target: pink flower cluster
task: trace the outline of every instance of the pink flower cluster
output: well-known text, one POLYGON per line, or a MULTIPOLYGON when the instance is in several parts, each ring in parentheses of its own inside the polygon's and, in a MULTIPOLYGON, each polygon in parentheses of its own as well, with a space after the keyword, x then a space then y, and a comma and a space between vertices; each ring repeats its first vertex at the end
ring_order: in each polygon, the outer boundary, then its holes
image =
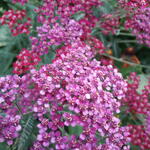
POLYGON ((120 19, 119 21, 120 17, 121 16, 114 16, 111 14, 107 14, 105 15, 104 15, 101 17, 105 20, 100 23, 100 27, 104 30, 101 31, 105 34, 109 34, 110 33, 115 34, 118 29, 120 25, 120 19))
MULTIPOLYGON (((92 51, 100 54, 100 53, 104 53, 104 49, 105 49, 104 45, 101 41, 96 38, 92 36, 88 36, 86 40, 87 44, 91 47, 92 51)), ((82 38, 81 39, 82 41, 82 38)))
POLYGON ((17 138, 19 136, 18 131, 22 130, 21 129, 21 127, 19 124, 21 117, 15 113, 18 110, 14 107, 12 107, 13 105, 13 103, 17 97, 16 98, 17 93, 18 93, 16 89, 19 87, 20 81, 19 77, 15 75, 13 76, 1 77, 0 80, 0 91, 1 89, 0 98, 0 108, 1 112, 0 117, 0 143, 6 141, 8 145, 14 144, 13 143, 13 139, 17 138))
POLYGON ((24 33, 28 34, 30 33, 29 29, 31 25, 31 19, 26 17, 26 11, 24 10, 9 10, 5 12, 4 13, 2 17, 0 17, 0 24, 3 25, 7 24, 9 27, 13 35, 14 36, 18 36, 16 35, 24 33))
POLYGON ((148 0, 128 0, 130 1, 122 0, 118 0, 118 1, 122 7, 127 9, 128 10, 132 8, 132 9, 135 8, 139 8, 145 6, 147 6, 150 1, 148 0))
POLYGON ((101 6, 103 4, 98 0, 77 0, 69 0, 49 1, 45 0, 43 6, 42 6, 35 10, 39 15, 38 17, 38 21, 42 23, 47 22, 52 23, 52 24, 61 18, 65 18, 66 19, 70 18, 75 14, 79 12, 83 12, 84 16, 85 17, 78 21, 81 24, 84 31, 84 37, 86 37, 90 33, 92 29, 96 24, 96 23, 98 20, 92 13, 92 8, 95 7, 101 6))
POLYGON ((13 73, 18 74, 22 74, 29 70, 30 70, 34 68, 34 66, 38 65, 38 64, 41 60, 39 56, 40 55, 38 55, 32 51, 28 51, 30 50, 23 49, 17 57, 17 61, 13 64, 13 69, 14 67, 13 73))
POLYGON ((145 123, 146 129, 145 129, 148 135, 149 134, 150 136, 150 112, 147 112, 146 119, 145 123))
POLYGON ((145 44, 150 47, 150 23, 149 25, 150 19, 150 9, 149 7, 145 7, 145 8, 142 7, 138 9, 137 10, 134 14, 132 18, 128 19, 127 18, 126 25, 125 23, 127 30, 128 28, 131 29, 133 34, 136 35, 137 40, 142 44, 145 44))
MULTIPOLYGON (((101 66, 99 62, 94 59, 92 61, 94 54, 89 46, 82 42, 78 42, 64 47, 58 51, 58 54, 52 64, 43 66, 39 71, 33 70, 32 69, 31 74, 24 75, 23 77, 13 76, 9 76, 0 78, 1 92, 1 96, 3 100, 1 103, 2 106, 10 106, 2 109, 6 112, 10 109, 16 116, 19 112, 14 105, 16 102, 23 114, 33 109, 34 114, 37 118, 39 122, 37 126, 39 130, 36 141, 31 149, 34 150, 44 150, 51 147, 53 145, 55 149, 62 150, 62 149, 67 150, 84 149, 89 150, 93 149, 98 150, 120 150, 120 148, 130 140, 128 137, 129 135, 128 128, 124 127, 120 127, 120 120, 114 115, 120 112, 120 99, 124 98, 124 94, 127 89, 126 84, 119 72, 111 66, 101 66), (70 127, 76 128, 78 125, 81 129, 80 135, 72 134, 74 135, 67 135, 69 134, 66 129, 70 127), (100 144, 102 138, 105 142, 100 144), (13 103, 7 103, 8 100, 13 103)), ((123 149, 129 149, 128 147, 123 149)))
POLYGON ((131 125, 129 126, 130 130, 130 134, 131 142, 134 146, 135 145, 139 146, 141 150, 143 150, 150 149, 150 135, 146 133, 146 132, 143 125, 131 125))
POLYGON ((33 51, 42 55, 48 52, 48 48, 53 45, 59 45, 63 44, 67 45, 75 41, 79 41, 83 33, 82 28, 80 24, 74 20, 70 20, 67 19, 63 20, 62 20, 60 24, 58 23, 53 24, 53 27, 50 26, 49 23, 42 24, 44 25, 37 28, 38 35, 38 38, 32 38, 32 51, 33 51), (38 46, 34 45, 37 44, 38 46), (36 44, 33 44, 34 43, 36 44))
POLYGON ((36 146, 40 143, 43 147, 47 147, 52 144, 55 144, 55 149, 98 149, 105 150, 114 149, 119 150, 121 146, 127 142, 128 131, 124 128, 119 127, 120 120, 112 114, 118 113, 120 104, 117 99, 122 99, 124 96, 125 87, 126 83, 122 79, 121 74, 119 73, 110 66, 106 67, 104 66, 100 66, 100 64, 97 60, 90 61, 93 55, 89 47, 83 43, 74 43, 70 46, 64 47, 62 50, 56 57, 56 58, 51 65, 44 66, 38 71, 32 71, 32 78, 36 84, 40 87, 40 97, 37 102, 34 106, 33 110, 37 115, 41 123, 38 126, 39 130, 39 134, 37 137, 37 142, 35 145, 34 150, 39 150, 36 146), (82 126, 82 132, 79 137, 74 135, 69 136, 71 137, 63 136, 60 132, 60 128, 70 127, 70 126, 74 127, 78 126, 82 126), (97 131, 101 137, 107 136, 106 140, 106 144, 98 145, 98 140, 96 136, 97 131), (46 113, 50 115, 49 118, 45 117, 46 113))
POLYGON ((128 90, 127 88, 126 96, 123 102, 127 104, 129 108, 129 112, 131 112, 136 114, 140 113, 138 114, 144 114, 146 115, 150 110, 149 95, 150 85, 146 86, 144 90, 143 90, 141 94, 137 92, 138 86, 139 88, 140 77, 135 74, 137 73, 131 73, 130 77, 129 75, 128 90))
POLYGON ((18 92, 17 88, 18 88, 20 84, 20 80, 18 76, 16 75, 12 76, 2 77, 0 79, 0 88, 1 92, 0 97, 0 108, 3 110, 11 109, 10 108, 12 104, 15 100, 17 98, 16 96, 18 92))
POLYGON ((129 79, 128 85, 127 92, 125 97, 123 101, 123 104, 127 104, 128 108, 128 112, 130 112, 134 120, 135 119, 136 121, 138 113, 139 114, 143 114, 145 117, 146 118, 144 122, 142 122, 142 125, 129 125, 130 130, 130 134, 131 142, 133 145, 137 145, 142 149, 140 150, 150 149, 150 125, 149 127, 150 119, 149 115, 150 109, 149 95, 150 93, 150 81, 145 87, 142 91, 142 93, 139 93, 137 90, 139 86, 140 78, 140 77, 135 74, 137 73, 133 73, 129 76, 128 81, 129 79))
MULTIPOLYGON (((84 40, 82 41, 87 40, 90 35, 92 29, 95 25, 98 20, 95 16, 92 15, 92 8, 101 5, 102 3, 98 0, 79 1, 79 0, 72 1, 64 0, 57 1, 49 0, 51 1, 45 0, 42 6, 35 10, 38 14, 38 21, 44 25, 37 27, 37 33, 38 33, 37 37, 31 37, 32 46, 31 49, 31 53, 35 53, 40 56, 48 53, 51 48, 51 46, 56 45, 68 45, 75 41, 84 40), (82 18, 78 21, 76 21, 71 17, 76 13, 81 12, 81 10, 84 14, 84 18, 82 18)), ((24 66, 19 60, 15 63, 14 68, 14 72, 18 74, 22 74, 27 69, 23 69, 19 70, 20 68, 24 68, 24 66)), ((26 65, 26 66, 28 69, 32 67, 26 65)), ((21 54, 19 55, 22 55, 22 51, 21 54)))
POLYGON ((82 11, 83 11, 88 14, 89 12, 89 15, 92 11, 91 10, 92 7, 96 7, 102 5, 102 3, 98 0, 82 0, 84 1, 76 0, 61 0, 58 2, 58 6, 61 6, 58 9, 58 14, 59 14, 63 17, 69 17, 77 12, 82 11))
POLYGON ((13 143, 13 139, 17 138, 19 135, 19 133, 18 133, 21 129, 21 125, 20 127, 19 122, 21 118, 19 115, 14 116, 12 115, 1 116, 0 114, 0 143, 6 141, 8 145, 12 145, 13 143))
POLYGON ((88 35, 89 37, 92 30, 96 25, 97 21, 98 23, 98 18, 96 18, 96 17, 89 14, 86 14, 84 18, 80 20, 79 21, 79 22, 82 26, 82 28, 84 32, 84 34, 82 36, 83 40, 84 39, 88 38, 88 35))
POLYGON ((80 24, 74 20, 70 20, 64 19, 66 20, 62 20, 61 24, 57 23, 54 24, 52 28, 48 23, 42 24, 44 25, 37 28, 38 34, 38 36, 36 37, 31 37, 32 45, 31 49, 30 51, 25 49, 23 49, 17 57, 17 61, 14 63, 13 68, 14 68, 13 73, 19 74, 19 75, 24 73, 27 71, 32 69, 41 61, 40 56, 48 53, 52 45, 59 45, 63 44, 66 45, 70 44, 75 41, 79 41, 82 34, 83 33, 82 28, 80 24))
MULTIPOLYGON (((92 14, 92 10, 90 10, 94 7, 97 7, 101 5, 102 5, 101 1, 97 0, 65 0, 53 1, 55 0, 44 0, 44 2, 43 6, 42 6, 37 9, 36 10, 37 13, 39 13, 39 18, 38 16, 39 22, 45 22, 47 20, 52 23, 56 21, 58 18, 58 16, 54 14, 58 14, 62 18, 69 18, 73 15, 78 12, 83 12, 87 14, 88 15, 92 14)), ((91 19, 90 21, 92 21, 91 19)))
POLYGON ((136 36, 137 41, 141 44, 144 44, 150 47, 150 24, 149 26, 150 18, 150 10, 149 5, 150 7, 150 1, 148 0, 126 0, 118 0, 118 5, 117 10, 112 13, 114 14, 104 14, 102 17, 102 21, 100 21, 100 26, 103 30, 101 31, 105 34, 106 34, 110 33, 115 34, 118 29, 120 29, 121 26, 124 26, 126 30, 132 31, 131 32, 132 34, 136 36), (122 23, 124 22, 122 18, 124 18, 125 22, 126 23, 122 23), (122 11, 123 10, 125 11, 122 11))

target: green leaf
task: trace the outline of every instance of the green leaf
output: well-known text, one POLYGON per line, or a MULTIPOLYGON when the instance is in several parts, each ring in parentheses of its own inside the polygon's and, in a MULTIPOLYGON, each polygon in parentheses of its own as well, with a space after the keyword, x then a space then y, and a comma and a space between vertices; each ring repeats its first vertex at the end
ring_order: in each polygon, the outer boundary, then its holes
POLYGON ((69 126, 68 129, 70 135, 77 135, 78 136, 82 133, 83 129, 81 126, 74 126, 76 127, 69 126))
POLYGON ((4 113, 0 113, 0 117, 1 116, 5 117, 7 115, 4 113))
POLYGON ((141 147, 137 146, 131 144, 130 146, 130 150, 140 150, 140 148, 141 147))
POLYGON ((25 122, 27 123, 25 124, 20 136, 20 137, 17 142, 16 144, 17 148, 17 150, 28 150, 30 141, 31 141, 31 138, 32 132, 34 128, 34 119, 32 115, 31 115, 27 118, 29 119, 25 122))
POLYGON ((141 93, 144 88, 148 83, 149 79, 147 78, 150 78, 150 75, 140 74, 139 77, 140 75, 140 80, 139 87, 137 91, 140 93, 141 93))
POLYGON ((137 74, 141 74, 142 72, 142 68, 139 66, 130 66, 126 68, 124 68, 122 67, 123 63, 119 62, 116 61, 115 64, 119 69, 123 76, 124 77, 125 77, 129 76, 131 72, 136 72, 137 74))
POLYGON ((0 51, 0 75, 5 75, 9 68, 12 63, 13 60, 15 56, 16 55, 12 53, 5 51, 7 52, 3 51, 0 51))
POLYGON ((55 51, 57 48, 58 47, 53 47, 50 49, 49 50, 48 54, 43 55, 42 58, 42 64, 40 65, 47 64, 51 64, 53 59, 54 59, 56 54, 55 51))
POLYGON ((101 0, 103 3, 104 4, 100 7, 101 13, 106 13, 104 14, 109 13, 111 13, 113 11, 116 4, 116 1, 112 0, 106 0, 108 1, 104 0, 101 0))
POLYGON ((2 25, 4 26, 0 26, 0 47, 6 46, 11 40, 12 36, 11 38, 11 34, 10 31, 7 25, 2 25))
POLYGON ((112 42, 112 47, 113 53, 115 57, 119 57, 120 55, 121 50, 120 49, 119 47, 116 39, 115 38, 112 42))
POLYGON ((85 14, 84 12, 78 12, 72 16, 72 18, 78 21, 84 18, 85 14))
POLYGON ((29 47, 30 43, 29 41, 29 37, 27 35, 23 34, 19 35, 15 37, 11 36, 10 30, 9 30, 8 26, 0 26, 0 76, 3 75, 10 74, 12 71, 12 64, 16 56, 22 48, 25 48, 29 47))
POLYGON ((46 55, 44 55, 44 64, 48 64, 52 63, 52 61, 55 57, 55 53, 52 51, 51 51, 46 55))
POLYGON ((142 124, 146 123, 145 122, 145 116, 142 114, 136 114, 136 116, 141 123, 142 124))
POLYGON ((8 150, 8 147, 6 143, 0 143, 0 150, 8 150))

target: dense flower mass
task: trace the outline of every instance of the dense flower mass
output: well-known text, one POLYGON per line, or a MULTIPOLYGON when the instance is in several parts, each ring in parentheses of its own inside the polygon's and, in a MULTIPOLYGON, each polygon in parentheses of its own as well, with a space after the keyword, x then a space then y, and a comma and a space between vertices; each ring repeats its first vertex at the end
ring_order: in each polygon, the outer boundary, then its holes
POLYGON ((0 79, 0 87, 1 91, 0 98, 0 106, 2 110, 9 109, 12 104, 15 100, 16 99, 16 95, 18 92, 17 88, 19 87, 20 83, 20 78, 16 75, 12 76, 2 77, 0 79))
POLYGON ((103 30, 101 31, 105 34, 111 33, 112 34, 116 34, 117 29, 118 30, 120 31, 120 26, 123 25, 125 29, 131 31, 132 34, 135 35, 138 42, 145 45, 150 46, 149 42, 150 40, 150 32, 149 34, 150 28, 150 24, 149 26, 150 18, 150 10, 149 5, 150 7, 150 1, 148 0, 147 1, 143 0, 122 0, 118 0, 118 2, 117 11, 115 11, 111 14, 106 14, 102 15, 102 19, 100 22, 100 26, 103 30))
POLYGON ((21 125, 20 127, 19 122, 21 118, 18 114, 17 116, 16 113, 17 109, 13 107, 13 103, 16 99, 16 96, 18 92, 17 88, 18 88, 20 84, 20 80, 18 76, 14 75, 14 76, 1 77, 0 80, 0 88, 1 92, 0 97, 0 110, 3 114, 4 115, 0 115, 0 143, 6 141, 8 145, 14 144, 13 143, 13 139, 18 137, 19 136, 18 131, 22 130, 21 129, 21 125))
POLYGON ((79 40, 82 34, 83 33, 82 28, 80 24, 74 20, 72 20, 64 19, 63 21, 62 19, 60 24, 58 23, 53 24, 53 27, 51 27, 48 23, 42 24, 44 25, 37 28, 38 33, 38 37, 39 39, 32 38, 32 43, 36 43, 34 44, 32 44, 32 51, 33 51, 40 54, 40 55, 48 52, 48 48, 53 45, 59 45, 64 44, 66 45, 74 42, 79 40), (38 46, 34 45, 37 44, 38 46), (44 51, 45 49, 45 53, 44 51))
POLYGON ((83 31, 81 25, 73 19, 71 20, 69 20, 65 19, 61 21, 61 24, 57 23, 54 24, 52 28, 48 23, 42 24, 44 25, 37 28, 38 34, 38 36, 36 37, 31 37, 32 46, 30 51, 25 49, 25 50, 23 49, 17 57, 17 61, 14 64, 14 68, 13 72, 17 74, 21 74, 24 73, 29 70, 33 69, 40 61, 40 56, 48 53, 51 47, 51 46, 56 45, 62 45, 60 44, 67 45, 72 43, 75 41, 79 41, 83 33, 83 31))
POLYGON ((21 125, 20 127, 19 122, 21 118, 19 115, 14 116, 12 115, 9 115, 5 116, 0 116, 0 143, 6 141, 8 145, 12 145, 13 143, 13 139, 18 137, 19 135, 19 133, 18 133, 21 129, 21 125))
POLYGON ((33 69, 34 67, 34 66, 38 65, 38 64, 41 60, 39 56, 40 55, 38 55, 32 51, 31 51, 24 49, 23 49, 17 57, 17 61, 13 64, 14 66, 14 70, 12 71, 16 74, 22 74, 29 70, 33 69))
POLYGON ((133 115, 133 119, 136 120, 138 119, 138 114, 140 114, 144 115, 144 122, 142 122, 142 125, 129 125, 130 131, 131 144, 135 145, 139 146, 141 150, 149 149, 150 147, 150 125, 149 127, 150 119, 149 115, 150 109, 149 97, 150 91, 150 81, 144 88, 140 93, 137 91, 139 87, 140 79, 140 77, 135 74, 137 73, 133 73, 129 75, 128 87, 127 92, 125 98, 123 102, 124 105, 125 103, 128 107, 128 108, 127 112, 132 114, 133 115))
MULTIPOLYGON (((39 22, 45 22, 47 20, 52 23, 56 21, 58 18, 57 14, 63 18, 69 18, 73 15, 78 12, 83 12, 90 16, 91 16, 93 7, 97 7, 102 5, 101 1, 97 0, 66 0, 52 1, 54 0, 47 1, 49 0, 44 0, 44 2, 43 6, 42 6, 37 9, 36 8, 36 12, 38 12, 39 16, 38 18, 39 22)), ((91 19, 90 21, 92 21, 91 19)))
POLYGON ((105 35, 106 34, 110 33, 115 34, 118 29, 120 25, 120 23, 119 18, 120 20, 119 16, 115 16, 115 18, 113 15, 109 14, 105 15, 102 16, 105 21, 103 22, 101 22, 100 27, 104 30, 102 31, 105 35))
POLYGON ((140 77, 135 74, 137 73, 132 73, 129 77, 128 88, 125 99, 124 100, 124 105, 125 103, 127 104, 129 108, 129 112, 142 114, 146 114, 150 111, 149 94, 150 89, 150 85, 147 85, 143 91, 141 92, 143 93, 139 93, 137 90, 139 87, 140 77))
POLYGON ((4 13, 2 17, 0 17, 0 24, 3 25, 7 24, 9 27, 13 35, 14 36, 18 36, 16 35, 24 33, 28 34, 30 33, 29 28, 31 25, 31 19, 26 17, 26 11, 24 10, 9 10, 5 12, 4 13))
POLYGON ((138 41, 142 44, 146 44, 146 45, 150 46, 150 23, 149 25, 150 19, 150 9, 149 7, 145 8, 141 7, 143 8, 138 9, 135 13, 132 18, 128 19, 126 22, 126 28, 130 28, 132 31, 132 33, 136 35, 138 41))
POLYGON ((129 1, 123 0, 118 0, 118 1, 121 5, 123 7, 127 9, 136 8, 142 7, 143 6, 147 6, 150 1, 148 0, 127 0, 129 1))
POLYGON ((97 0, 76 0, 65 0, 53 1, 49 1, 45 0, 43 6, 42 6, 35 10, 39 15, 38 17, 38 21, 42 23, 47 22, 52 23, 52 24, 56 22, 61 18, 68 19, 73 17, 73 15, 74 15, 80 12, 81 14, 81 11, 83 16, 79 21, 80 25, 81 24, 84 31, 83 37, 86 38, 87 35, 89 35, 98 20, 98 18, 97 18, 93 15, 92 10, 93 7, 97 7, 102 5, 101 1, 97 0))
MULTIPOLYGON (((36 115, 39 121, 38 127, 39 131, 37 138, 37 140, 32 149, 37 150, 37 145, 40 144, 41 149, 45 149, 54 143, 56 149, 90 149, 109 150, 113 149, 120 150, 120 148, 129 141, 128 135, 129 133, 127 128, 119 126, 120 121, 115 115, 115 113, 119 113, 120 102, 118 101, 123 98, 126 90, 126 83, 123 79, 120 73, 118 73, 117 69, 113 69, 112 66, 101 66, 99 61, 91 60, 94 55, 94 53, 89 46, 82 42, 76 42, 59 50, 58 54, 52 64, 44 66, 38 71, 32 70, 29 78, 26 75, 21 78, 15 77, 18 81, 19 86, 17 85, 11 86, 11 90, 16 92, 12 100, 13 102, 17 97, 22 109, 23 109, 22 113, 26 112, 22 106, 25 104, 30 108, 33 104, 33 111, 36 115), (82 129, 79 135, 74 135, 66 136, 68 133, 66 128, 76 128, 77 126, 82 129), (101 138, 105 140, 105 144, 100 144, 99 141, 101 138), (34 93, 29 90, 29 84, 33 85, 32 89, 34 93), (29 79, 27 83, 25 80, 29 79)), ((14 77, 6 77, 8 81, 15 83, 15 80, 11 81, 14 77)), ((1 104, 5 104, 5 91, 1 96, 4 100, 1 104)), ((3 78, 1 85, 4 86, 5 78, 3 78)))
POLYGON ((62 51, 56 58, 51 65, 44 66, 38 71, 32 71, 33 77, 34 82, 40 87, 40 93, 41 95, 34 107, 34 111, 37 115, 40 121, 42 121, 38 126, 39 130, 39 134, 36 141, 40 142, 43 146, 43 148, 48 146, 54 143, 56 144, 56 149, 101 149, 114 149, 119 150, 122 145, 126 143, 127 138, 123 139, 128 133, 127 129, 119 127, 119 119, 112 114, 118 113, 120 104, 118 100, 124 97, 124 92, 126 89, 126 83, 122 79, 121 74, 119 73, 110 66, 106 67, 104 66, 100 66, 100 63, 95 60, 90 61, 93 55, 90 49, 91 48, 83 43, 75 43, 70 46, 64 47, 61 51, 62 51), (68 138, 66 136, 62 136, 60 132, 60 128, 65 128, 70 126, 74 127, 78 126, 82 126, 82 132, 79 137, 77 136, 72 136, 68 138), (107 136, 106 143, 98 146, 98 140, 95 136, 98 131, 99 136, 105 138, 103 137, 107 136), (49 119, 45 118, 45 114, 50 114, 49 119), (57 139, 57 138, 59 137, 59 143, 57 139), (48 131, 50 127, 51 131, 48 131))
POLYGON ((146 133, 146 132, 143 125, 131 125, 129 126, 130 130, 131 135, 130 133, 131 141, 131 143, 140 147, 141 150, 143 150, 150 149, 150 135, 146 133))
MULTIPOLYGON (((79 41, 80 39, 85 40, 87 40, 90 35, 92 29, 95 25, 98 20, 95 16, 92 15, 92 8, 101 5, 102 3, 98 0, 78 1, 79 0, 73 1, 62 0, 60 1, 49 1, 45 0, 42 6, 35 10, 38 14, 38 21, 42 23, 44 25, 37 27, 38 36, 36 37, 31 37, 32 45, 31 49, 31 53, 34 53, 40 56, 48 53, 51 48, 51 46, 56 45, 60 45, 62 44, 67 45, 72 43, 75 41, 79 41), (71 18, 74 14, 81 11, 85 13, 83 13, 84 18, 81 18, 78 22, 71 18)), ((14 65, 14 73, 21 74, 25 72, 27 70, 31 69, 33 65, 29 65, 29 64, 24 65, 19 61, 21 60, 17 60, 17 61, 14 65)), ((19 54, 22 55, 22 52, 19 54)))
POLYGON ((150 136, 150 112, 147 112, 146 121, 145 123, 146 129, 145 129, 148 135, 149 134, 150 136))

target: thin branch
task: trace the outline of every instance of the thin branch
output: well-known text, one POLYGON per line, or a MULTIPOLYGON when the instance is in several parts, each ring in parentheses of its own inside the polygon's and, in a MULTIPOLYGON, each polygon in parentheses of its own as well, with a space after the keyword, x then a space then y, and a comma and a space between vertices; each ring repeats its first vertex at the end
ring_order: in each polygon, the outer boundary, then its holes
POLYGON ((121 33, 117 34, 117 36, 121 35, 126 36, 131 36, 133 37, 136 36, 130 33, 126 33, 120 32, 121 33))
POLYGON ((30 111, 26 113, 22 113, 25 115, 32 114, 33 112, 34 111, 30 111))
POLYGON ((118 43, 137 43, 137 40, 120 40, 118 41, 116 42, 118 43))
POLYGON ((125 63, 133 66, 138 66, 144 68, 150 69, 150 67, 145 65, 137 64, 132 62, 126 61, 128 60, 123 60, 123 59, 112 56, 105 54, 101 54, 99 55, 104 56, 110 58, 119 62, 125 63))
POLYGON ((23 115, 22 111, 20 107, 16 102, 15 104, 18 110, 21 115, 22 117, 23 115))

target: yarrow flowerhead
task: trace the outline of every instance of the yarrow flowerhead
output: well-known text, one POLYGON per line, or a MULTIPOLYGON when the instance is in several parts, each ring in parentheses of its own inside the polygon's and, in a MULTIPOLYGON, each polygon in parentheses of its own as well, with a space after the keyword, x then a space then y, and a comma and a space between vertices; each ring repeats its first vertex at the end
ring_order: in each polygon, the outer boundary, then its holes
MULTIPOLYGON (((120 99, 124 98, 126 89, 126 83, 119 72, 111 66, 101 66, 100 62, 99 62, 94 59, 92 60, 96 52, 91 50, 90 46, 87 45, 83 42, 79 41, 73 44, 65 46, 58 50, 58 52, 52 64, 43 66, 39 71, 31 70, 31 74, 28 74, 21 77, 16 76, 9 76, 1 78, 1 107, 3 111, 16 115, 21 111, 23 115, 29 111, 33 111, 34 115, 38 121, 38 126, 37 124, 38 132, 37 139, 31 149, 34 150, 43 150, 52 145, 57 149, 84 149, 109 150, 113 149, 120 150, 120 148, 130 140, 128 137, 129 135, 128 128, 124 127, 120 127, 120 120, 114 115, 120 112, 120 99), (80 134, 71 134, 67 131, 70 127, 75 128, 80 128, 80 134), (99 140, 103 139, 106 142, 103 144, 99 144, 99 140), (19 112, 15 105, 16 101, 20 109, 19 112), (7 96, 11 94, 11 97, 7 96), (7 86, 9 82, 9 86, 7 86)), ((13 130, 12 133, 15 134, 17 130, 13 130)))
POLYGON ((146 128, 145 127, 146 133, 150 135, 150 112, 147 112, 145 124, 146 128))
POLYGON ((127 0, 129 1, 123 0, 118 0, 118 1, 122 7, 128 10, 131 9, 139 8, 144 6, 148 6, 148 4, 150 1, 148 0, 127 0))
MULTIPOLYGON (((37 28, 38 33, 37 37, 31 37, 32 46, 30 51, 28 53, 32 53, 31 54, 36 56, 37 57, 46 54, 51 50, 52 46, 66 45, 70 44, 75 41, 79 41, 81 36, 82 36, 83 32, 82 27, 79 23, 72 19, 62 19, 60 23, 54 23, 53 26, 50 26, 48 22, 43 24, 43 25, 37 28)), ((22 50, 21 54, 26 52, 27 53, 27 51, 22 50)))
POLYGON ((31 25, 31 19, 26 17, 26 11, 24 10, 9 10, 5 12, 4 13, 2 17, 0 17, 0 24, 2 25, 6 25, 4 24, 8 25, 11 31, 13 36, 18 36, 16 35, 24 33, 28 34, 30 33, 29 29, 31 25))
POLYGON ((130 133, 129 137, 131 138, 131 143, 134 145, 139 146, 141 150, 149 149, 150 147, 150 129, 149 125, 150 119, 149 115, 150 109, 149 97, 150 91, 150 80, 148 83, 140 93, 138 90, 140 83, 140 76, 139 76, 135 73, 131 73, 128 79, 128 86, 125 98, 124 97, 123 102, 122 104, 127 106, 127 113, 131 115, 133 120, 132 124, 128 125, 130 133), (137 124, 138 122, 138 126, 137 124), (139 124, 140 122, 140 126, 139 124))
POLYGON ((19 133, 18 133, 21 129, 21 125, 20 127, 19 122, 21 118, 19 115, 13 116, 15 115, 11 115, 1 116, 0 114, 0 143, 5 141, 8 145, 12 145, 13 144, 13 140, 19 136, 19 133))
POLYGON ((102 19, 105 21, 101 21, 100 26, 102 28, 102 32, 105 34, 106 34, 110 33, 115 34, 118 29, 119 29, 120 23, 120 16, 116 15, 117 16, 113 16, 112 14, 106 14, 102 16, 102 19))
MULTIPOLYGON (((54 23, 57 19, 61 17, 62 18, 71 18, 72 16, 73 15, 78 12, 83 12, 90 16, 91 12, 92 14, 92 9, 93 7, 97 7, 102 5, 102 2, 98 0, 81 0, 83 1, 77 0, 61 0, 57 1, 49 0, 51 1, 45 0, 44 1, 44 5, 35 10, 39 15, 38 17, 38 21, 44 23, 46 21, 51 22, 49 23, 54 23), (55 14, 55 13, 59 15, 58 16, 56 15, 55 14)), ((92 17, 91 20, 89 21, 92 21, 92 17)))
POLYGON ((126 95, 123 101, 124 104, 127 104, 129 110, 128 111, 136 114, 137 113, 142 114, 146 114, 150 111, 149 94, 150 89, 150 85, 148 84, 142 92, 143 93, 140 93, 136 90, 139 88, 140 78, 136 73, 131 73, 128 79, 129 80, 126 95))
MULTIPOLYGON (((119 125, 120 120, 114 116, 114 113, 118 113, 120 104, 118 100, 124 98, 124 90, 126 90, 126 83, 122 79, 121 75, 118 71, 113 69, 112 66, 100 66, 99 62, 95 60, 91 61, 90 60, 94 55, 89 46, 81 42, 78 42, 59 50, 58 49, 58 54, 52 64, 44 66, 38 71, 32 70, 31 72, 33 81, 38 85, 39 89, 40 96, 34 106, 34 111, 37 115, 40 121, 43 121, 38 125, 39 133, 36 145, 40 142, 43 146, 43 148, 55 143, 55 148, 60 149, 73 149, 77 148, 81 149, 110 149, 114 148, 119 149, 125 143, 130 139, 124 139, 123 133, 126 132, 126 136, 130 133, 124 127, 120 128, 119 125), (64 137, 60 131, 60 128, 66 128, 71 127, 81 126, 82 132, 79 137, 76 135, 70 135, 70 137, 65 136, 64 137), (107 134, 106 144, 102 145, 98 148, 97 146, 98 142, 96 136, 97 131, 99 134, 99 136, 105 137, 107 134), (51 115, 47 118, 43 117, 47 114, 51 115), (113 137, 113 140, 110 138, 113 137)), ((67 133, 66 129, 65 131, 66 135, 67 133)))
POLYGON ((148 7, 146 7, 142 8, 144 7, 137 9, 134 13, 134 14, 132 18, 128 18, 125 25, 127 29, 131 29, 133 34, 136 35, 137 40, 141 43, 139 44, 147 44, 145 45, 150 46, 150 29, 149 31, 150 27, 150 23, 149 25, 150 17, 150 8, 148 7))
POLYGON ((25 49, 24 48, 18 56, 17 55, 17 60, 13 65, 14 68, 13 73, 18 74, 22 74, 29 70, 33 69, 34 67, 34 66, 38 65, 38 64, 41 60, 39 56, 40 55, 38 55, 32 51, 30 51, 25 49))
POLYGON ((150 135, 146 133, 143 125, 129 125, 130 130, 130 134, 131 142, 134 146, 135 145, 139 146, 141 150, 143 150, 150 149, 150 135))
POLYGON ((47 53, 48 48, 53 45, 59 45, 64 44, 66 45, 79 40, 82 34, 83 33, 82 28, 80 24, 74 20, 62 19, 60 23, 54 23, 52 28, 49 24, 50 23, 46 23, 41 26, 37 28, 38 34, 38 38, 32 38, 32 50, 35 52, 40 54, 47 53), (34 45, 37 44, 38 46, 34 45), (45 49, 45 53, 44 51, 45 49), (37 41, 39 42, 36 42, 37 41))

